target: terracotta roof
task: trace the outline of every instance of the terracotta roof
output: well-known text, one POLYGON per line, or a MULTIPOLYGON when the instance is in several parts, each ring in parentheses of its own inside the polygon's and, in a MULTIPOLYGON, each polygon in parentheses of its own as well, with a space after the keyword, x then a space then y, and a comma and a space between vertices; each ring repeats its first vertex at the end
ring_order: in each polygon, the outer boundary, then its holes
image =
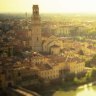
POLYGON ((59 48, 61 46, 59 46, 55 44, 55 45, 50 46, 53 48, 59 48))

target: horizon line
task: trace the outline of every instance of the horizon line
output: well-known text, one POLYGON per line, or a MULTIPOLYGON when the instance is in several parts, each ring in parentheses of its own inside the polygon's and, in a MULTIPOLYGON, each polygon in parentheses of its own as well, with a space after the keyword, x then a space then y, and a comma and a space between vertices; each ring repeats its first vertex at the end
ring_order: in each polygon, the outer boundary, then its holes
MULTIPOLYGON (((83 12, 41 12, 38 14, 96 14, 96 13, 92 12, 85 12, 87 13, 83 12)), ((0 14, 23 14, 27 13, 28 14, 32 14, 32 12, 0 12, 0 14)))

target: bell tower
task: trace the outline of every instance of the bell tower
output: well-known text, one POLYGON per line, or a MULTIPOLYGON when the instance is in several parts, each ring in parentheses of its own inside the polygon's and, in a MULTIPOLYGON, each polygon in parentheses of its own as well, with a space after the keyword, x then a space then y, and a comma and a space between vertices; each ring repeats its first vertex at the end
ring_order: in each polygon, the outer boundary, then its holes
POLYGON ((32 50, 35 51, 39 52, 42 51, 41 42, 42 44, 41 31, 41 26, 39 13, 39 9, 38 5, 33 5, 32 10, 33 8, 32 22, 32 31, 31 38, 32 36, 31 41, 32 50))

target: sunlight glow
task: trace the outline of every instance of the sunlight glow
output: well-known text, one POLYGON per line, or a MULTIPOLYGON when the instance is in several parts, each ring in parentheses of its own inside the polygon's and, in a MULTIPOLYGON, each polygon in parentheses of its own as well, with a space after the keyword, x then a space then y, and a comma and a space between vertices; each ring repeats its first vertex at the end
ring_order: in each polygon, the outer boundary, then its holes
POLYGON ((78 12, 89 13, 96 13, 96 0, 0 0, 0 12, 24 12, 28 11, 26 12, 31 12, 32 5, 34 4, 38 4, 40 8, 40 12, 43 13, 58 13, 58 12, 60 13, 65 12, 69 12, 74 13, 72 12, 76 12, 80 13, 78 12))

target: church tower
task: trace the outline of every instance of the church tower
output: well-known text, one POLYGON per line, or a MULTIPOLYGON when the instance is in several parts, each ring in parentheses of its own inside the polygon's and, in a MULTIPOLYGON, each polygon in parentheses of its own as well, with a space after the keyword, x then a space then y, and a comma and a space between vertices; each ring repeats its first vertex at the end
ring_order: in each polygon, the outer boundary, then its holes
POLYGON ((32 20, 32 32, 31 36, 32 36, 31 40, 33 40, 31 42, 32 50, 35 51, 39 52, 42 51, 41 42, 42 44, 41 31, 41 26, 39 13, 39 9, 38 5, 33 5, 33 9, 32 7, 33 11, 32 20))

